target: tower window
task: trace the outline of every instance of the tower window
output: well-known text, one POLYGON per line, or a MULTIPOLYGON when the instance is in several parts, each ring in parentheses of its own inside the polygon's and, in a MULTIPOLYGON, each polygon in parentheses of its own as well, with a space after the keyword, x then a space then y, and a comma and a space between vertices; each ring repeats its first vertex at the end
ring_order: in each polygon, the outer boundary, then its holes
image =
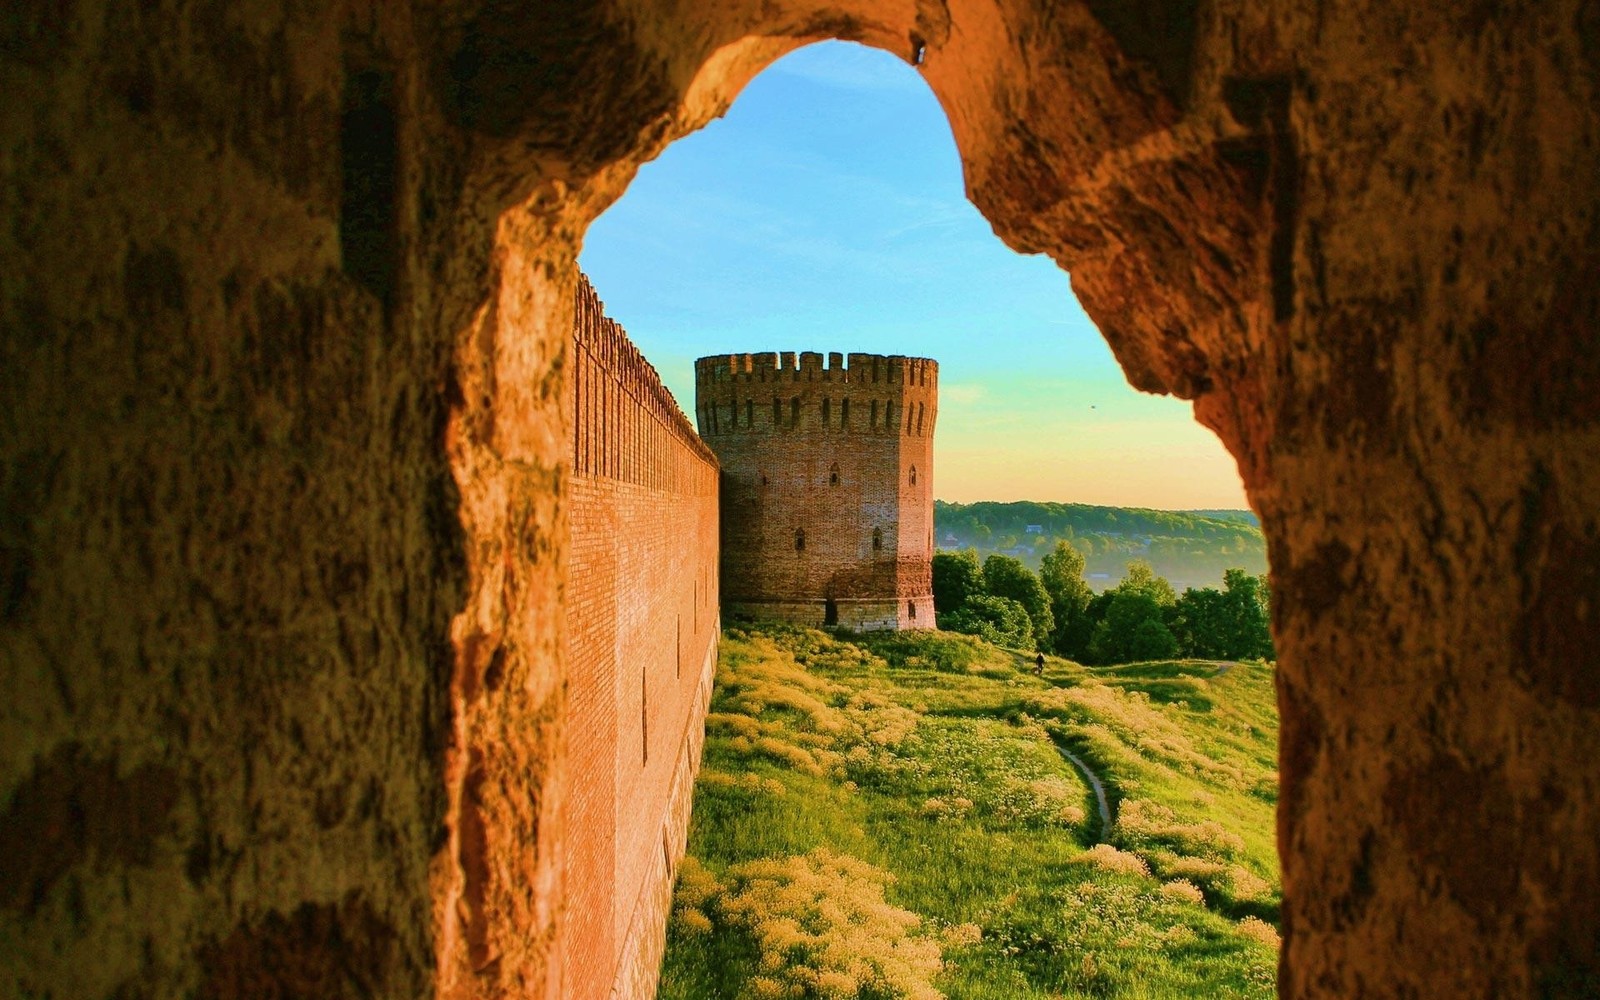
POLYGON ((914 465, 910 468, 909 477, 909 481, 910 485, 915 486, 917 483, 917 471, 914 465))
POLYGON ((800 420, 800 401, 798 397, 791 398, 791 427, 798 428, 800 420))
POLYGON ((753 399, 747 398, 746 403, 746 428, 754 426, 753 409, 753 399))
POLYGON ((885 431, 895 426, 893 414, 893 401, 886 401, 884 408, 884 421, 883 426, 885 431))
POLYGON ((766 473, 762 471, 759 478, 760 485, 764 487, 769 485, 769 479, 766 473))
POLYGON ((847 428, 849 417, 849 399, 847 398, 841 402, 841 429, 847 428))
POLYGON ((883 547, 883 536, 881 528, 874 528, 872 536, 872 546, 874 551, 881 551, 883 547))
POLYGON ((833 463, 830 470, 829 481, 830 486, 838 486, 840 477, 839 468, 838 463, 833 463))
POLYGON ((915 602, 908 601, 908 617, 913 620, 916 618, 916 607, 915 602))
POLYGON ((830 399, 824 398, 821 404, 821 415, 823 426, 826 427, 830 418, 830 399))
POLYGON ((918 403, 917 407, 916 430, 917 434, 921 435, 923 431, 924 407, 924 403, 918 403))
POLYGON ((794 544, 796 552, 804 552, 806 539, 804 529, 796 529, 794 544))

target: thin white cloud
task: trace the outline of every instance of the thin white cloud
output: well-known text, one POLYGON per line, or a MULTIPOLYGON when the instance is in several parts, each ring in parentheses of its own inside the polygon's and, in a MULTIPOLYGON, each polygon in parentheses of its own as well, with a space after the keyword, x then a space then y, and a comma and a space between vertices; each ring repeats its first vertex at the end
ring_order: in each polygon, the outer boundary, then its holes
POLYGON ((983 399, 986 394, 986 389, 983 385, 968 383, 944 383, 939 388, 939 399, 942 404, 971 405, 983 399))
POLYGON ((936 234, 964 235, 963 230, 970 225, 970 216, 965 206, 955 206, 926 200, 924 204, 919 205, 905 204, 908 211, 921 211, 926 213, 922 218, 883 232, 879 237, 880 242, 891 243, 912 236, 921 238, 936 234))

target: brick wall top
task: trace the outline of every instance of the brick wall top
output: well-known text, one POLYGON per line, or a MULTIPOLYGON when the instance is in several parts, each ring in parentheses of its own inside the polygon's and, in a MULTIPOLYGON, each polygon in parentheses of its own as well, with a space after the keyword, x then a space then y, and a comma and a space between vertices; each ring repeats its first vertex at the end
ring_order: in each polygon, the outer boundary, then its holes
POLYGON ((938 363, 927 358, 861 353, 849 353, 847 365, 844 353, 830 352, 825 359, 821 353, 784 351, 713 355, 697 359, 695 366, 697 387, 707 387, 719 383, 737 382, 828 381, 851 385, 895 385, 936 388, 938 363))
POLYGON ((715 455, 702 440, 654 368, 629 339, 621 326, 605 315, 603 303, 585 275, 580 273, 575 295, 572 381, 577 395, 574 407, 574 452, 576 472, 632 479, 630 463, 605 462, 606 458, 616 443, 613 439, 624 430, 616 426, 617 412, 604 412, 610 391, 594 391, 597 381, 625 396, 629 409, 646 414, 660 430, 714 468, 717 463, 715 455))

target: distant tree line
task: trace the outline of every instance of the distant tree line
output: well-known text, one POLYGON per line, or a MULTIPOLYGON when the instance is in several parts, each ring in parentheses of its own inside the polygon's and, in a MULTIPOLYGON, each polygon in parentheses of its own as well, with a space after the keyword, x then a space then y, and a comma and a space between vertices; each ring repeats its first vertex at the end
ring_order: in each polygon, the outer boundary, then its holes
POLYGON ((1015 557, 994 553, 980 561, 976 549, 937 553, 933 559, 933 595, 939 628, 977 635, 998 645, 1051 652, 1087 664, 1109 664, 1180 657, 1210 659, 1275 658, 1269 630, 1269 593, 1265 577, 1234 568, 1225 571, 1223 588, 1188 588, 1180 595, 1142 559, 1128 563, 1125 577, 1114 587, 1096 596, 1084 579, 1084 556, 1075 546, 1061 540, 1043 557, 1038 575, 1015 557))
POLYGON ((1157 536, 1252 541, 1262 537, 1255 516, 1247 511, 1164 511, 1141 508, 1111 507, 1082 504, 1026 501, 958 503, 935 500, 935 517, 938 530, 969 536, 979 533, 980 525, 994 535, 1022 535, 1030 524, 1041 527, 1046 533, 1061 535, 1121 533, 1157 536))
POLYGON ((1170 511, 1027 501, 960 504, 935 501, 935 527, 940 546, 977 548, 980 557, 996 552, 1020 558, 1031 570, 1042 571, 1042 558, 1064 540, 1084 554, 1086 562, 1085 576, 1096 590, 1105 590, 1131 558, 1148 560, 1157 571, 1184 586, 1217 586, 1227 568, 1244 567, 1249 573, 1266 571, 1265 539, 1253 514, 1247 511, 1170 511))

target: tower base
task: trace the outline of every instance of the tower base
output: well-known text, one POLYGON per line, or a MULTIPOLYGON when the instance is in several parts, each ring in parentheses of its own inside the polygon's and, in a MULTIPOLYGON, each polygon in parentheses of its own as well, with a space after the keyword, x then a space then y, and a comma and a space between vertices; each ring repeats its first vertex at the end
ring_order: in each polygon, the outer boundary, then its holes
POLYGON ((924 629, 932 629, 936 626, 931 593, 903 598, 843 598, 824 600, 730 600, 723 605, 727 617, 781 621, 818 628, 835 626, 859 632, 924 629))

